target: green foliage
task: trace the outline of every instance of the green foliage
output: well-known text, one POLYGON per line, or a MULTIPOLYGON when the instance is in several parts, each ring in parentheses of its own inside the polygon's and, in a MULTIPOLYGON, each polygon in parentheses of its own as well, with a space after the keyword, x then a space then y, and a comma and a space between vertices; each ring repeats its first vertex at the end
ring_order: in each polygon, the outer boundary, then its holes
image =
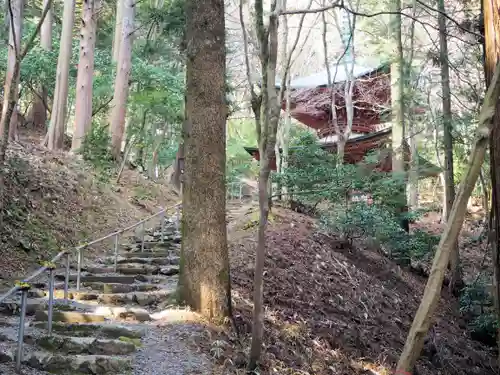
POLYGON ((95 123, 93 123, 92 129, 86 137, 81 147, 78 151, 82 156, 84 160, 90 163, 97 171, 100 178, 104 181, 106 181, 110 178, 114 164, 113 158, 111 153, 110 144, 111 139, 109 134, 108 127, 95 123))
POLYGON ((294 198, 304 204, 320 208, 323 230, 339 233, 349 240, 360 237, 373 239, 381 245, 390 257, 403 264, 408 264, 411 259, 418 259, 433 251, 440 238, 422 231, 415 231, 409 235, 403 230, 400 223, 404 219, 417 219, 420 212, 401 213, 405 201, 401 194, 404 178, 392 173, 378 172, 372 169, 379 163, 377 154, 369 154, 363 162, 355 165, 347 164, 337 164, 337 156, 324 151, 318 144, 314 134, 303 134, 290 149, 289 166, 285 173, 276 176, 277 180, 286 186, 294 198), (371 198, 371 203, 361 201, 353 202, 350 197, 352 192, 371 198))
POLYGON ((474 282, 463 289, 460 298, 460 312, 468 318, 470 333, 482 342, 489 343, 495 343, 496 335, 498 324, 495 313, 492 295, 488 291, 486 287, 489 283, 489 278, 484 275, 480 276, 474 282))

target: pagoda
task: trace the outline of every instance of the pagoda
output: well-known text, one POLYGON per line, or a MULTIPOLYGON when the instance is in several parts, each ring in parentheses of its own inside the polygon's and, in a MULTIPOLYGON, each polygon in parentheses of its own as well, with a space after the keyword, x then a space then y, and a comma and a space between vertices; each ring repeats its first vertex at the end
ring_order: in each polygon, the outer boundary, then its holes
MULTIPOLYGON (((349 71, 354 84, 352 95, 353 109, 353 119, 351 131, 345 145, 343 162, 353 164, 361 162, 370 151, 379 150, 379 164, 374 168, 388 172, 392 170, 391 127, 390 123, 391 107, 391 85, 390 68, 387 64, 371 67, 343 62, 330 68, 331 80, 329 85, 328 72, 325 70, 321 72, 292 80, 289 86, 290 92, 290 113, 291 117, 317 132, 318 141, 322 148, 332 153, 337 151, 338 129, 344 134, 347 121, 347 114, 344 93, 349 71), (336 126, 333 125, 331 111, 333 94, 336 111, 336 126)), ((439 168, 419 157, 419 165, 424 166, 425 172, 421 173, 421 178, 439 174, 439 168)), ((258 148, 245 146, 245 150, 257 160, 261 159, 258 148)), ((272 157, 271 166, 273 170, 277 169, 276 158, 272 157)), ((404 155, 407 162, 410 158, 409 149, 404 149, 404 155)), ((282 109, 286 110, 285 100, 282 104, 282 109)), ((421 109, 416 109, 415 113, 421 113, 421 109)))

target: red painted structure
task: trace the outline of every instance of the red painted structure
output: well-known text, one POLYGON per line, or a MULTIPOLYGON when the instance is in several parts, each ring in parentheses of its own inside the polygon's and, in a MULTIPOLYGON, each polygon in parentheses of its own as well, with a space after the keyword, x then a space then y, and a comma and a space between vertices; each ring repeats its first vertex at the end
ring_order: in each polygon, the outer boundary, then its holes
MULTIPOLYGON (((317 130, 320 138, 337 133, 331 122, 332 117, 331 110, 332 96, 335 96, 334 103, 337 108, 336 113, 338 126, 343 132, 347 121, 347 117, 345 101, 345 81, 335 83, 329 87, 325 84, 315 87, 300 87, 294 88, 294 83, 291 84, 292 90, 290 94, 290 113, 293 118, 311 128, 317 130)), ((388 68, 382 67, 371 71, 363 70, 361 75, 355 78, 352 98, 354 105, 352 132, 366 134, 375 132, 380 129, 379 125, 390 115, 390 106, 391 102, 390 91, 390 73, 388 68)), ((286 101, 281 108, 286 109, 286 101)))
MULTIPOLYGON (((380 164, 375 168, 385 171, 390 171, 392 168, 392 157, 390 148, 387 148, 391 133, 391 129, 387 129, 349 140, 346 143, 344 154, 344 162, 347 163, 354 164, 362 161, 368 152, 375 149, 383 149, 381 152, 380 164)), ((261 160, 258 148, 252 147, 245 147, 245 150, 257 161, 261 160)), ((332 152, 336 152, 336 145, 334 142, 321 144, 322 149, 332 152)), ((276 157, 273 157, 270 162, 272 170, 277 170, 276 157)), ((293 148, 291 148, 289 153, 293 153, 293 148)))
MULTIPOLYGON (((379 163, 372 168, 388 172, 392 170, 391 129, 381 124, 389 120, 391 104, 391 82, 389 66, 382 66, 372 69, 356 65, 353 69, 353 75, 355 79, 352 98, 354 107, 352 130, 352 135, 357 133, 357 137, 351 137, 346 143, 344 153, 344 163, 358 164, 370 151, 380 149, 379 163)), ((328 74, 324 72, 291 81, 290 106, 290 115, 296 120, 317 131, 318 137, 322 139, 321 147, 332 153, 336 152, 337 146, 335 141, 328 141, 328 137, 335 136, 338 129, 343 132, 347 121, 345 98, 346 75, 344 66, 336 66, 337 72, 331 72, 333 76, 340 78, 335 80, 333 85, 328 86, 328 74), (333 95, 336 108, 336 128, 332 123, 331 105, 333 95)), ((260 160, 259 149, 250 147, 244 148, 255 160, 260 160)), ((270 161, 272 170, 277 170, 276 159, 274 156, 270 161)), ((404 151, 404 157, 406 161, 410 161, 410 152, 407 147, 404 151)), ((282 104, 282 110, 287 109, 285 100, 282 104)), ((422 113, 422 109, 416 108, 415 113, 422 113)), ((428 162, 422 159, 424 163, 428 162)))

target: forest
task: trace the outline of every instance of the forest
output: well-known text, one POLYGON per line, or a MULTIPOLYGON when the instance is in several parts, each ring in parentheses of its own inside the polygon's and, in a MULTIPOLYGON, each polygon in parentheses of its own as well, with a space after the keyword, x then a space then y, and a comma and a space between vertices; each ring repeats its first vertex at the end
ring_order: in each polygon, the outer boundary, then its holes
POLYGON ((500 372, 500 153, 500 2, 460 0, 301 0, 292 3, 286 0, 81 0, 1 0, 5 23, 0 29, 1 118, 0 123, 0 240, 4 263, 26 260, 26 265, 6 274, 1 266, 0 319, 5 306, 11 316, 1 326, 12 327, 20 339, 0 332, 0 352, 11 346, 18 352, 0 355, 0 372, 13 373, 26 366, 53 373, 62 372, 64 360, 56 355, 24 353, 23 345, 56 349, 80 358, 72 363, 74 374, 155 374, 157 363, 164 363, 164 374, 190 374, 174 357, 177 339, 205 374, 492 374, 500 372), (148 333, 128 349, 117 335, 112 352, 99 335, 77 340, 72 328, 64 325, 54 337, 52 324, 102 322, 100 312, 111 305, 127 309, 131 303, 145 308, 148 333), (175 328, 158 328, 172 309, 196 313, 196 328, 185 321, 189 344, 175 328), (74 321, 57 319, 52 310, 58 299, 97 303, 72 307, 74 321), (148 355, 130 368, 109 358, 113 354, 132 356, 134 350, 148 355), (37 292, 27 273, 41 265, 49 280, 37 292), (85 254, 101 233, 114 242, 85 254), (36 325, 46 308, 48 336, 39 336, 36 325), (32 297, 44 299, 31 313, 26 311, 32 297), (128 245, 121 226, 137 231, 128 245), (19 328, 33 315, 33 332, 19 328), (78 244, 75 258, 60 250, 78 244), (17 297, 18 310, 3 301, 17 297), (145 220, 137 212, 153 214, 145 220), (16 368, 1 366, 12 360, 16 368))

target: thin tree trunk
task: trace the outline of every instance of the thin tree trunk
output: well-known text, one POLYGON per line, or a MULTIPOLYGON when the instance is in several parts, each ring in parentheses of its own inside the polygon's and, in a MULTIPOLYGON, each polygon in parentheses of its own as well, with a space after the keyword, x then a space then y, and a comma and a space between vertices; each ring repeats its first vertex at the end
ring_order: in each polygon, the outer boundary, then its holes
POLYGON ((76 89, 75 120, 73 137, 72 142, 72 151, 77 151, 81 146, 87 133, 91 130, 92 116, 92 94, 94 63, 94 53, 96 33, 95 5, 94 0, 84 0, 83 4, 79 62, 76 89))
MULTIPOLYGON (((53 16, 52 11, 49 7, 49 10, 42 25, 41 30, 41 45, 44 50, 49 51, 52 49, 52 30, 53 16)), ((45 8, 49 0, 45 0, 43 2, 45 8)))
MULTIPOLYGON (((285 111, 285 115, 283 131, 282 140, 282 163, 281 170, 286 171, 288 167, 289 147, 290 140, 291 120, 291 110, 290 89, 290 85, 291 79, 289 75, 286 88, 285 97, 286 104, 285 111)), ((284 200, 289 202, 290 198, 288 195, 288 186, 284 185, 283 188, 284 200)))
MULTIPOLYGON (((405 137, 405 123, 404 119, 405 111, 404 89, 405 85, 405 75, 403 49, 401 27, 401 0, 394 0, 392 9, 393 13, 391 23, 391 34, 394 51, 393 56, 393 62, 391 66, 391 89, 392 111, 392 171, 397 176, 403 175, 407 169, 405 161, 406 144, 405 137)), ((397 213, 402 214, 407 211, 406 183, 403 183, 398 197, 400 204, 397 213)), ((401 219, 401 225, 406 231, 409 228, 407 219, 401 219)))
POLYGON ((65 0, 64 5, 62 30, 60 48, 57 68, 56 83, 54 93, 54 99, 52 108, 51 119, 48 132, 48 148, 52 150, 62 149, 63 145, 66 128, 66 119, 69 79, 69 70, 72 48, 72 31, 74 23, 75 0, 65 0))
MULTIPOLYGON (((438 17, 440 46, 441 84, 442 94, 443 124, 444 160, 444 178, 445 204, 445 217, 448 223, 449 216, 455 197, 453 158, 452 119, 451 104, 451 98, 448 57, 448 49, 446 19, 446 12, 444 0, 438 0, 438 17)), ((457 295, 463 285, 460 268, 459 248, 457 243, 450 257, 450 263, 449 265, 451 274, 449 286, 450 291, 457 295)))
POLYGON ((120 45, 122 40, 122 32, 123 24, 122 26, 123 18, 123 12, 125 0, 116 0, 116 13, 114 35, 113 39, 112 52, 112 56, 113 62, 118 62, 119 58, 120 45))
POLYGON ((446 226, 437 249, 422 300, 417 311, 397 366, 397 371, 404 371, 411 372, 423 348, 425 338, 432 322, 432 316, 435 311, 440 295, 446 269, 452 252, 463 224, 468 200, 478 178, 483 163, 487 148, 497 101, 500 94, 500 63, 495 67, 495 73, 484 99, 483 106, 479 115, 477 134, 474 147, 471 153, 467 171, 460 184, 449 218, 450 225, 446 226))
POLYGON ((131 150, 133 148, 134 142, 135 140, 133 136, 132 137, 129 142, 128 147, 126 147, 126 149, 123 160, 122 160, 117 177, 115 183, 118 184, 122 175, 124 168, 131 150))
POLYGON ((415 123, 410 126, 411 130, 410 139, 409 138, 411 157, 411 163, 409 171, 409 181, 408 186, 409 204, 412 209, 418 209, 418 199, 419 177, 418 152, 415 123))
POLYGON ((260 214, 254 275, 253 312, 252 339, 248 365, 248 370, 252 371, 256 368, 261 355, 264 328, 263 293, 263 276, 266 252, 265 231, 267 226, 269 211, 269 192, 268 188, 270 173, 270 161, 273 157, 283 92, 281 89, 279 101, 275 88, 278 47, 278 35, 277 0, 273 0, 271 4, 271 14, 269 18, 269 24, 267 32, 264 27, 262 0, 255 0, 256 26, 261 49, 260 57, 263 74, 262 95, 262 110, 263 116, 259 132, 259 152, 261 156, 258 188, 259 192, 259 202, 260 214))
POLYGON ((13 83, 11 94, 12 95, 11 100, 16 101, 9 123, 9 130, 8 135, 9 141, 16 140, 17 136, 18 116, 18 108, 20 76, 19 71, 15 69, 16 62, 21 44, 22 36, 23 11, 24 7, 24 0, 15 0, 11 2, 12 14, 9 37, 8 62, 6 76, 6 81, 12 79, 13 83))
POLYGON ((187 42, 186 97, 184 132, 185 170, 184 177, 186 182, 183 187, 183 207, 181 269, 179 283, 181 297, 192 308, 208 318, 219 321, 231 315, 231 296, 229 262, 226 229, 225 171, 226 122, 228 110, 225 98, 226 86, 226 72, 225 17, 223 0, 211 0, 203 2, 192 0, 188 0, 186 7, 187 42))
MULTIPOLYGON (((19 45, 14 45, 13 47, 16 54, 16 59, 13 71, 14 74, 11 75, 10 79, 6 79, 4 95, 4 100, 0 125, 1 132, 0 133, 0 165, 5 165, 6 153, 8 143, 8 136, 9 128, 7 125, 10 121, 16 103, 13 92, 16 88, 14 86, 14 77, 20 72, 20 65, 25 56, 31 49, 34 43, 36 37, 40 31, 41 26, 51 5, 51 0, 49 0, 45 6, 36 29, 34 31, 28 39, 26 44, 22 52, 19 45)), ((5 189, 3 189, 4 183, 4 175, 2 170, 0 170, 0 226, 3 220, 2 218, 5 189)), ((8 11, 11 21, 13 18, 13 12, 8 11)))
MULTIPOLYGON (((32 105, 30 113, 28 116, 28 122, 32 123, 34 127, 46 130, 47 115, 48 111, 47 100, 48 99, 47 88, 42 86, 36 94, 32 105)), ((50 51, 52 48, 52 23, 53 21, 52 10, 49 9, 41 28, 41 46, 46 51, 50 51)), ((44 8, 48 1, 49 0, 44 0, 44 8)))
MULTIPOLYGON (((500 246, 500 183, 498 175, 498 169, 500 166, 500 105, 496 102, 495 113, 493 120, 493 129, 490 141, 490 158, 491 194, 491 211, 489 220, 490 226, 490 233, 492 252, 493 274, 493 280, 494 292, 493 297, 496 313, 496 320, 500 322, 500 252, 498 247, 500 246)), ((500 62, 500 44, 498 38, 500 34, 500 15, 498 11, 500 4, 499 0, 484 0, 482 3, 482 11, 483 15, 485 36, 484 41, 484 51, 485 73, 486 84, 493 85, 495 81, 494 73, 496 64, 500 62)), ((500 327, 497 328, 498 364, 500 367, 500 327)))
POLYGON ((113 106, 111 116, 111 124, 110 128, 111 134, 111 149, 113 157, 117 160, 120 158, 121 149, 125 130, 126 115, 127 109, 127 102, 129 91, 129 78, 131 69, 132 49, 132 41, 131 39, 134 27, 134 8, 135 4, 134 0, 124 0, 122 24, 122 31, 120 44, 119 57, 115 81, 113 106))

